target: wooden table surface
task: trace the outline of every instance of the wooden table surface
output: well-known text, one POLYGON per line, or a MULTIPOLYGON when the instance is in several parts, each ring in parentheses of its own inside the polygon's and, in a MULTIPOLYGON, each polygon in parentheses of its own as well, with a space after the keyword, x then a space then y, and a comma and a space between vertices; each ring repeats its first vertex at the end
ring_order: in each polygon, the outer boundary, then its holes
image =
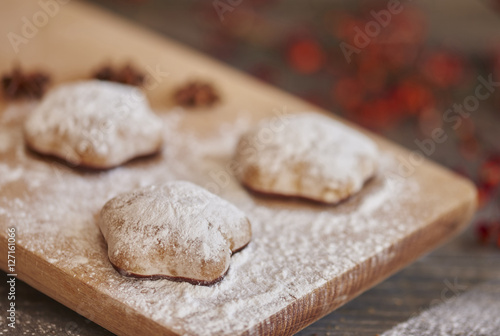
MULTIPOLYGON (((349 303, 300 332, 299 335, 347 335, 351 336, 372 335, 382 332, 435 304, 443 302, 463 292, 472 286, 496 278, 500 278, 500 250, 493 247, 485 247, 477 244, 470 229, 446 245, 426 256, 349 303)), ((18 293, 18 327, 14 334, 10 330, 4 329, 4 315, 0 316, 0 335, 112 335, 107 331, 19 281, 17 287, 18 293)), ((185 37, 189 44, 196 45, 196 27, 184 30, 167 22, 159 29, 159 22, 151 21, 147 14, 155 13, 155 6, 159 6, 157 1, 151 1, 140 14, 126 6, 119 9, 123 14, 139 22, 167 33, 170 26, 174 37, 181 39, 185 37)), ((394 132, 392 137, 404 145, 412 146, 412 138, 406 138, 405 129, 394 132)), ((3 285, 0 289, 0 311, 6 307, 5 299, 7 287, 3 285)), ((442 162, 450 160, 445 152, 438 152, 434 158, 442 162)), ((492 118, 486 111, 483 117, 485 124, 492 118)), ((111 7, 118 9, 119 5, 110 1, 105 3, 111 7)), ((499 138, 493 133, 489 136, 499 138)))
MULTIPOLYGON (((500 253, 498 249, 479 246, 471 237, 470 232, 466 232, 449 243, 421 259, 344 306, 298 333, 303 336, 323 335, 338 336, 374 336, 383 332, 395 325, 436 304, 442 303, 476 285, 492 279, 500 279, 500 253)), ((111 333, 18 280, 17 286, 18 319, 18 326, 14 333, 4 327, 0 328, 0 335, 58 335, 103 336, 112 335, 111 333)), ((1 286, 0 291, 0 310, 6 309, 6 286, 1 286)))

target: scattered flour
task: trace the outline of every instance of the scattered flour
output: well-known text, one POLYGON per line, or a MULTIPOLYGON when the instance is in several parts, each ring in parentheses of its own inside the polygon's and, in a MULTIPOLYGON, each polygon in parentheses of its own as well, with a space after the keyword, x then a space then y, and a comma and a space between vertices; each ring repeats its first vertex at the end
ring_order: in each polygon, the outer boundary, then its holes
POLYGON ((407 336, 496 336, 500 335, 500 280, 496 280, 483 284, 459 296, 455 296, 436 306, 405 322, 400 324, 389 331, 385 332, 382 336, 398 336, 402 335, 407 336))
MULTIPOLYGON (((422 213, 411 213, 411 205, 417 201, 419 186, 411 177, 394 183, 387 174, 397 164, 390 155, 383 152, 380 161, 380 173, 358 194, 337 206, 324 206, 306 202, 258 198, 248 193, 236 180, 227 168, 240 135, 251 127, 242 113, 233 121, 214 127, 210 135, 198 136, 194 131, 180 126, 189 114, 180 109, 161 113, 165 129, 165 147, 160 155, 104 172, 77 171, 55 162, 37 157, 26 151, 22 140, 21 125, 30 109, 29 105, 10 106, 4 114, 10 118, 0 120, 0 134, 7 134, 10 142, 7 152, 0 154, 0 228, 4 233, 6 227, 15 226, 18 232, 18 244, 63 270, 71 276, 126 304, 130 310, 145 315, 179 334, 192 335, 235 335, 252 328, 301 297, 307 295, 365 261, 369 261, 374 269, 388 263, 395 255, 384 252, 396 240, 403 238, 423 225, 422 213), (252 224, 253 237, 248 247, 232 257, 231 266, 225 279, 211 288, 164 280, 152 281, 127 278, 118 274, 108 262, 106 245, 96 223, 97 213, 107 201, 118 194, 140 187, 167 182, 177 179, 187 180, 206 188, 231 202, 245 212, 252 224)), ((338 283, 334 293, 339 304, 348 299, 345 284, 338 283)), ((312 299, 320 299, 324 292, 316 291, 312 299)))

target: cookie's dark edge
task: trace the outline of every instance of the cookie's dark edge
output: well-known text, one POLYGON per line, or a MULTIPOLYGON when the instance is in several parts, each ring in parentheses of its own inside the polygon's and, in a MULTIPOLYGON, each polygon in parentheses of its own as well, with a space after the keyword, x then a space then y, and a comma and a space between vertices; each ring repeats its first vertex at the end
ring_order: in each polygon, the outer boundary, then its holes
POLYGON ((160 274, 148 275, 142 275, 126 271, 118 267, 111 263, 114 269, 119 273, 124 276, 143 279, 154 280, 158 280, 165 279, 176 282, 187 282, 194 285, 209 286, 213 285, 221 281, 225 276, 229 270, 229 268, 223 275, 216 279, 211 281, 200 280, 182 277, 173 277, 165 275, 160 274))
POLYGON ((156 158, 161 155, 163 146, 150 153, 145 153, 130 159, 118 165, 111 166, 107 167, 100 167, 92 166, 81 164, 75 164, 71 163, 64 159, 56 155, 43 153, 33 148, 27 143, 25 143, 25 151, 34 158, 49 162, 54 162, 62 165, 81 173, 98 173, 112 170, 118 167, 124 166, 130 163, 145 161, 156 158))
MULTIPOLYGON (((171 281, 180 282, 187 282, 194 285, 206 286, 210 286, 215 284, 221 281, 225 277, 229 270, 229 267, 223 275, 216 279, 211 281, 200 280, 182 277, 173 277, 165 275, 160 274, 148 275, 142 275, 126 271, 118 267, 110 262, 114 269, 119 273, 124 276, 143 279, 156 280, 166 279, 171 281)), ((231 253, 234 254, 244 249, 249 243, 236 250, 231 253)))
POLYGON ((241 251, 248 246, 251 240, 250 241, 241 247, 233 251, 232 250, 232 255, 233 255, 241 251))
POLYGON ((304 196, 292 195, 288 195, 270 192, 257 189, 245 182, 241 181, 241 184, 249 193, 257 198, 270 200, 287 201, 295 201, 303 203, 308 203, 313 205, 324 206, 335 206, 339 205, 348 201, 352 198, 356 196, 370 183, 378 176, 374 175, 366 180, 363 184, 363 187, 357 192, 341 199, 336 202, 331 203, 322 201, 317 199, 304 196))

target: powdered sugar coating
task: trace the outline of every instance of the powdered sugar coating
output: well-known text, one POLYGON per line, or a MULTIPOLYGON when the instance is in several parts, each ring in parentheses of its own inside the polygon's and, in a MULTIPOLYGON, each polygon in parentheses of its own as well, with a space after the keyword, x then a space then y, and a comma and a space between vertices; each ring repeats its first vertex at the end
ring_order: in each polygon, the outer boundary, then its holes
MULTIPOLYGON (((453 288, 454 295, 448 298, 445 294, 441 294, 442 303, 435 305, 418 315, 382 334, 381 336, 466 336, 493 336, 500 335, 500 307, 499 303, 500 299, 500 280, 498 279, 482 284, 463 294, 457 296, 457 290, 453 288)), ((445 293, 448 288, 446 288, 441 292, 445 293)))
POLYGON ((128 273, 144 276, 153 276, 160 275, 172 278, 182 278, 198 283, 211 283, 222 278, 228 269, 232 252, 240 249, 249 243, 251 236, 251 226, 244 214, 232 204, 196 185, 185 181, 172 181, 159 186, 150 186, 117 196, 105 204, 100 215, 99 225, 108 245, 108 255, 112 264, 128 273))
POLYGON ((161 127, 161 121, 150 109, 145 95, 137 88, 117 83, 93 80, 61 85, 48 93, 38 107, 34 110, 25 123, 25 135, 28 145, 33 149, 43 154, 54 155, 75 165, 80 165, 96 168, 109 168, 119 165, 136 157, 151 154, 158 151, 162 144, 161 127))
POLYGON ((295 115, 279 125, 274 119, 266 120, 243 136, 237 146, 235 159, 238 164, 235 172, 242 183, 255 190, 266 193, 307 198, 326 203, 336 203, 358 192, 367 180, 373 176, 377 167, 378 152, 375 143, 365 136, 330 118, 312 113, 295 115))
MULTIPOLYGON (((62 270, 84 286, 91 286, 104 295, 122 302, 129 310, 145 316, 181 335, 237 335, 257 325, 301 298, 312 293, 321 301, 324 294, 320 289, 327 283, 368 261, 373 269, 378 269, 398 256, 389 250, 393 243, 421 229, 428 222, 424 219, 436 216, 440 196, 429 193, 423 194, 414 178, 394 179, 390 173, 398 170, 398 161, 384 150, 379 160, 380 172, 357 195, 335 207, 291 201, 265 200, 251 196, 232 175, 227 166, 231 161, 238 140, 252 125, 248 117, 253 111, 237 110, 229 121, 212 126, 210 133, 202 136, 197 129, 181 128, 184 123, 200 116, 181 110, 162 112, 166 145, 159 156, 143 161, 133 162, 109 171, 93 173, 83 173, 53 162, 38 159, 25 151, 22 136, 22 122, 32 109, 32 105, 12 105, 0 117, 0 134, 7 134, 9 146, 0 155, 0 229, 5 233, 7 227, 16 226, 18 233, 18 245, 62 270), (123 277, 112 268, 108 260, 106 245, 96 221, 99 211, 108 200, 118 195, 135 189, 179 179, 191 181, 213 192, 234 204, 246 214, 252 223, 252 241, 246 249, 232 256, 230 269, 224 280, 211 287, 196 286, 164 280, 152 281, 123 277), (415 213, 415 204, 422 204, 415 213)), ((335 303, 346 303, 347 284, 340 283, 335 288, 335 303)))

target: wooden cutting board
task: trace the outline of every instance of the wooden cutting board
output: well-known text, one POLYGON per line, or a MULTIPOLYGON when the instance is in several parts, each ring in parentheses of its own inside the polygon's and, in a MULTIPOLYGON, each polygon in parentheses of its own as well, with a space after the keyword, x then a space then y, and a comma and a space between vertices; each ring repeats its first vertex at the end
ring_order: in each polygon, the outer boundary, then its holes
POLYGON ((0 116, 0 267, 7 271, 7 228, 16 227, 16 273, 20 279, 118 335, 236 335, 264 335, 293 334, 361 293, 460 231, 470 219, 476 207, 476 191, 470 182, 375 135, 362 131, 376 141, 381 150, 381 169, 377 177, 368 183, 361 193, 338 206, 323 206, 297 201, 276 200, 248 194, 228 173, 227 166, 239 135, 264 117, 281 118, 289 113, 315 111, 332 115, 177 44, 92 7, 76 2, 59 5, 43 26, 43 8, 35 1, 8 0, 0 2, 0 31, 4 37, 11 33, 22 35, 26 19, 41 25, 15 49, 5 37, 0 41, 0 69, 3 73, 17 60, 26 68, 40 67, 52 73, 56 83, 89 77, 92 70, 107 61, 118 62, 130 60, 150 73, 146 91, 154 108, 165 123, 166 150, 158 157, 134 162, 108 172, 82 172, 26 151, 22 140, 22 122, 36 103, 2 104, 0 116), (215 287, 200 287, 164 280, 152 281, 123 278, 113 270, 106 257, 106 246, 95 223, 95 217, 104 202, 118 193, 140 186, 174 179, 190 180, 208 188, 234 203, 246 212, 253 223, 254 237, 249 247, 233 257, 229 275, 215 287), (213 108, 185 111, 174 106, 170 97, 172 90, 190 78, 203 78, 213 82, 221 92, 222 102, 213 108))

